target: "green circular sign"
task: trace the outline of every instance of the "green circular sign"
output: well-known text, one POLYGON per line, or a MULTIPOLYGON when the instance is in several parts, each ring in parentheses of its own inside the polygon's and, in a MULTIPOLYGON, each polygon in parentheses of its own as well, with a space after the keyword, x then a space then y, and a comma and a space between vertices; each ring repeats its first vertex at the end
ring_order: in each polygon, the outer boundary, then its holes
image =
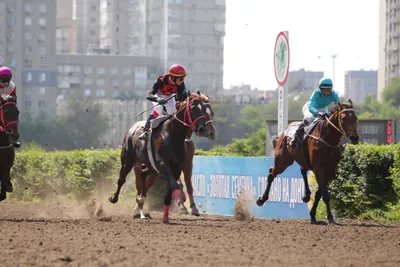
POLYGON ((277 37, 276 40, 274 52, 274 66, 275 76, 277 81, 280 86, 284 85, 287 79, 289 71, 290 58, 288 37, 287 36, 285 32, 280 32, 277 37))

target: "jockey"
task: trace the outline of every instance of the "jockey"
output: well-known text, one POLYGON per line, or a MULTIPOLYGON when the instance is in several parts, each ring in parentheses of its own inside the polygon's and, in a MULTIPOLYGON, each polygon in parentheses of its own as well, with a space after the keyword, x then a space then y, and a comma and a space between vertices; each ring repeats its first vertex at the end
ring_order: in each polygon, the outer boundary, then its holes
POLYGON ((155 118, 162 114, 165 109, 168 114, 173 114, 176 109, 176 100, 181 101, 185 100, 188 96, 188 91, 185 85, 184 80, 186 74, 186 70, 182 65, 178 64, 174 64, 169 68, 168 74, 160 76, 156 81, 150 91, 147 97, 148 101, 154 102, 154 107, 153 111, 149 116, 145 124, 143 133, 139 137, 140 140, 146 140, 148 133, 150 130, 150 121, 155 118), (175 94, 175 96, 171 95, 175 94))
POLYGON ((319 83, 319 88, 315 89, 310 98, 308 102, 303 106, 302 111, 304 116, 303 121, 296 132, 295 137, 290 142, 290 146, 294 147, 298 141, 302 139, 304 131, 304 127, 310 123, 317 117, 324 119, 329 116, 328 112, 328 107, 332 102, 336 105, 339 101, 339 97, 337 93, 333 89, 333 82, 331 78, 323 77, 319 83))
MULTIPOLYGON (((11 96, 15 96, 16 94, 16 88, 15 84, 11 81, 12 77, 12 71, 8 67, 2 66, 4 67, 0 67, 0 94, 6 94, 11 96)), ((14 143, 14 146, 18 148, 18 146, 19 148, 21 143, 18 141, 14 143)))

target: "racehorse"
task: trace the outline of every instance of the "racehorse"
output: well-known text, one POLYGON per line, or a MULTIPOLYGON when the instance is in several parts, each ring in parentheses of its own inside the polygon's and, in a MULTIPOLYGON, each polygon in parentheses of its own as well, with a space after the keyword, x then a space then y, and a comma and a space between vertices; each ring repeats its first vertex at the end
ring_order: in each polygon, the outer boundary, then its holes
MULTIPOLYGON (((185 139, 187 155, 185 160, 183 169, 184 179, 189 200, 191 210, 191 214, 195 216, 200 216, 200 213, 196 206, 194 201, 192 179, 193 160, 195 152, 195 147, 194 143, 191 139, 192 132, 191 132, 186 141, 185 139)), ((136 187, 138 191, 138 195, 142 194, 141 193, 142 184, 141 175, 148 175, 146 181, 147 192, 155 182, 156 176, 152 174, 147 172, 147 168, 143 168, 143 166, 135 165, 134 169, 136 181, 136 187)), ((216 131, 214 123, 214 113, 210 105, 209 106, 210 101, 208 96, 202 95, 204 105, 208 107, 211 111, 211 112, 208 116, 206 124, 208 129, 209 135, 206 136, 206 138, 211 140, 215 140, 216 136, 216 131)), ((176 198, 178 199, 179 213, 182 214, 190 214, 184 204, 186 201, 186 195, 183 189, 183 185, 179 177, 179 182, 180 196, 176 198)), ((140 215, 140 208, 138 204, 134 211, 134 217, 139 217, 144 218, 145 215, 140 215)))
MULTIPOLYGON (((342 148, 340 141, 342 136, 348 137, 353 144, 357 144, 359 139, 358 130, 358 119, 354 110, 352 101, 350 99, 348 104, 338 102, 336 109, 329 118, 317 120, 315 126, 313 123, 308 127, 313 127, 310 132, 306 134, 304 139, 300 142, 298 147, 291 147, 284 132, 280 135, 275 148, 274 165, 269 171, 267 186, 263 195, 256 202, 258 206, 262 206, 268 199, 271 185, 275 177, 283 172, 295 161, 301 166, 301 172, 304 180, 305 188, 305 195, 302 200, 307 203, 310 199, 311 192, 309 188, 307 177, 307 171, 310 170, 314 172, 318 186, 318 190, 315 194, 315 200, 310 211, 311 223, 316 223, 316 210, 319 202, 322 197, 327 209, 327 218, 330 223, 335 223, 330 207, 330 195, 328 191, 329 182, 334 178, 336 168, 341 158, 342 148)), ((286 129, 297 123, 293 122, 286 129)))
POLYGON ((0 178, 1 182, 0 201, 5 200, 7 192, 11 193, 13 190, 11 183, 10 172, 13 165, 14 164, 15 152, 14 142, 18 141, 19 135, 18 129, 19 115, 19 111, 16 105, 16 96, 5 95, 1 95, 0 98, 0 178))
POLYGON ((150 144, 146 141, 142 141, 138 139, 142 131, 143 122, 136 123, 125 135, 122 143, 121 158, 121 166, 117 190, 108 200, 112 203, 117 203, 121 187, 125 183, 127 174, 134 168, 136 179, 136 187, 138 191, 138 195, 136 201, 139 207, 141 219, 145 217, 143 209, 144 200, 146 196, 147 190, 154 183, 154 179, 146 179, 147 175, 141 175, 142 164, 149 167, 151 176, 162 175, 167 181, 167 190, 164 200, 164 211, 163 222, 168 223, 169 206, 171 202, 173 193, 179 195, 179 187, 177 182, 185 163, 187 153, 185 141, 194 131, 196 135, 205 138, 215 135, 215 129, 214 132, 207 127, 212 112, 211 105, 207 103, 208 97, 199 93, 193 93, 184 101, 180 103, 178 109, 173 116, 161 116, 156 119, 161 120, 159 127, 153 120, 152 130, 149 135, 150 144))

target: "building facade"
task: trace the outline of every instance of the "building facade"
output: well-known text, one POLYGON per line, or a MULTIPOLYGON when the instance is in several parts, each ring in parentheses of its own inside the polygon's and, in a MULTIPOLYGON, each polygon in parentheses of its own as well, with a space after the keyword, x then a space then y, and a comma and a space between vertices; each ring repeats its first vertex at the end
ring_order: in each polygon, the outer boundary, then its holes
POLYGON ((346 100, 350 99, 354 102, 359 102, 357 103, 363 102, 365 98, 368 94, 372 94, 377 98, 378 76, 378 71, 373 70, 367 71, 362 70, 358 71, 345 71, 345 96, 346 100))

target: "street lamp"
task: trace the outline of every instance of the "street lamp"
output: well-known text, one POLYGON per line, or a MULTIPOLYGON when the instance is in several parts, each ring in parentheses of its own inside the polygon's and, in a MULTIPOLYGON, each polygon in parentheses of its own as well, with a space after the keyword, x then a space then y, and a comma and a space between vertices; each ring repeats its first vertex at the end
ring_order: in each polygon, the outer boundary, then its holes
MULTIPOLYGON (((332 78, 334 82, 335 80, 335 58, 339 55, 334 54, 330 57, 332 57, 332 78)), ((318 59, 320 59, 324 57, 325 56, 318 56, 318 59)))

